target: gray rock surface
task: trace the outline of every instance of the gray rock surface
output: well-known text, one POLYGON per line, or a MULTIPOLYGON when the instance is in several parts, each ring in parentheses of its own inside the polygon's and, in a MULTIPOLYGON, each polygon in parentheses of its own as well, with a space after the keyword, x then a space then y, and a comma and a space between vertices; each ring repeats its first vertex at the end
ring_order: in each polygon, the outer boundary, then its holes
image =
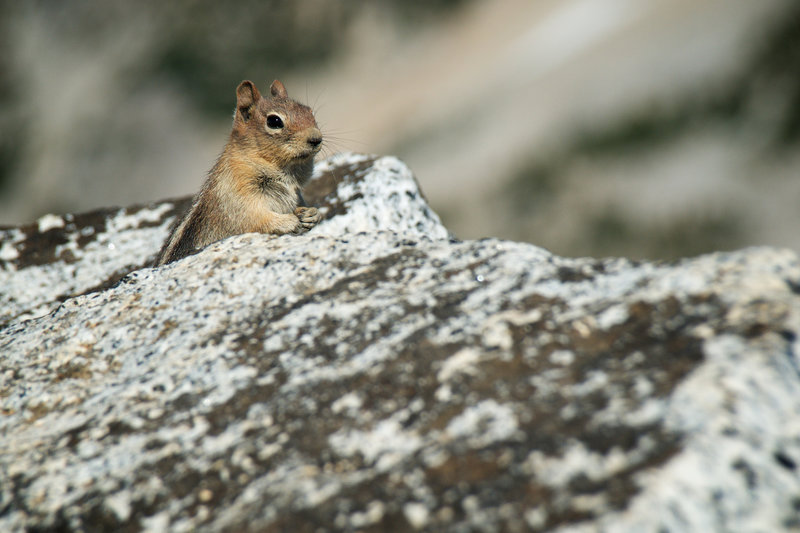
POLYGON ((764 248, 708 255, 671 264, 637 263, 622 259, 563 259, 534 246, 496 240, 456 242, 425 203, 409 170, 396 159, 345 155, 323 163, 308 190, 309 202, 322 207, 326 219, 307 235, 276 237, 248 234, 215 243, 202 252, 160 269, 143 268, 158 250, 173 218, 187 200, 63 217, 45 217, 34 225, 3 230, 0 276, 0 530, 73 531, 690 531, 780 531, 800 528, 800 260, 793 252, 764 248))

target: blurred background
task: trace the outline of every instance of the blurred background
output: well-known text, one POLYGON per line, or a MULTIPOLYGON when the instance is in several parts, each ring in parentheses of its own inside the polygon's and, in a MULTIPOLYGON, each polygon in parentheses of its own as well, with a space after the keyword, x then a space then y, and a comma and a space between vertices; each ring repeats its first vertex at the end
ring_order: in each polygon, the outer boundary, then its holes
POLYGON ((238 81, 251 78, 265 92, 273 79, 280 77, 293 97, 311 105, 328 137, 327 152, 350 151, 397 155, 412 168, 432 206, 459 238, 497 237, 531 242, 563 255, 622 255, 638 258, 671 258, 759 244, 800 248, 800 4, 795 0, 401 0, 328 2, 324 0, 220 2, 209 0, 110 2, 97 0, 0 2, 0 225, 29 222, 47 212, 64 213, 194 194, 227 139, 238 81))

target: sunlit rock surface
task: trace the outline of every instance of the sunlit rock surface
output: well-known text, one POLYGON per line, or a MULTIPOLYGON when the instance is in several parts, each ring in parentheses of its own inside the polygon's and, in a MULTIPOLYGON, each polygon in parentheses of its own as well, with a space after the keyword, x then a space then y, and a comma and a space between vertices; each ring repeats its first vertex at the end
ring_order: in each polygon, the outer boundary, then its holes
POLYGON ((29 226, 3 230, 0 276, 0 530, 137 531, 529 531, 775 531, 800 527, 800 379, 797 335, 800 330, 800 262, 793 252, 764 248, 709 255, 670 264, 637 263, 622 259, 567 259, 530 245, 496 240, 456 242, 427 206, 409 170, 396 159, 346 155, 322 163, 306 194, 310 204, 322 207, 325 220, 306 235, 276 237, 247 234, 216 243, 196 255, 158 269, 147 268, 186 200, 62 217, 48 216, 29 226))

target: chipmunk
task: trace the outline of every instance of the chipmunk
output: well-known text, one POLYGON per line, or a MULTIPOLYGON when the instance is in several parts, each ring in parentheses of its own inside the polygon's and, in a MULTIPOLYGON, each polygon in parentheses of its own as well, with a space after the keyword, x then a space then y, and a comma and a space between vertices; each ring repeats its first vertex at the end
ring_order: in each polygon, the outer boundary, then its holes
POLYGON ((253 83, 245 79, 236 89, 237 101, 232 130, 228 141, 189 210, 167 239, 155 262, 155 266, 160 266, 191 254, 213 242, 233 235, 250 232, 277 234, 298 233, 308 230, 321 219, 317 208, 307 206, 301 194, 301 188, 311 176, 314 157, 321 149, 322 135, 310 108, 290 99, 283 84, 276 79, 270 86, 270 97, 263 98, 253 83))

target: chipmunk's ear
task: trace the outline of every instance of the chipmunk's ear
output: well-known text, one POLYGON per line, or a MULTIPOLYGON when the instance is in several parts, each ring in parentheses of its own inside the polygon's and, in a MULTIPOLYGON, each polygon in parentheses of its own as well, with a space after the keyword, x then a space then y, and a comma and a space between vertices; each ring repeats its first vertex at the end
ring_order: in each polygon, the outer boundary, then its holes
POLYGON ((270 87, 271 96, 275 97, 288 98, 287 92, 283 84, 278 80, 274 80, 270 87))
POLYGON ((250 81, 246 80, 241 82, 237 88, 237 109, 245 121, 249 120, 254 108, 254 107, 261 98, 261 96, 255 85, 250 81))

